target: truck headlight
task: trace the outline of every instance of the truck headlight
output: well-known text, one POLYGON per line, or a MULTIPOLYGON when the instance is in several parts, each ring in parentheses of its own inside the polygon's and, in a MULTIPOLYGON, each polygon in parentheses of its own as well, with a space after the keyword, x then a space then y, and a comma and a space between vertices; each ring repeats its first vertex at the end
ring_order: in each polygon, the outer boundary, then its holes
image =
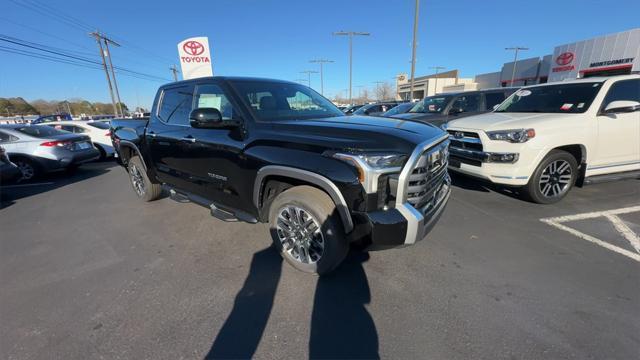
POLYGON ((358 171, 358 179, 364 188, 365 192, 370 193, 376 193, 379 189, 379 185, 378 180, 382 174, 399 173, 407 159, 407 155, 403 154, 377 153, 334 153, 330 155, 335 158, 346 162, 353 166, 358 171))
POLYGON ((513 143, 523 143, 527 141, 532 138, 534 138, 536 134, 534 129, 514 129, 511 130, 490 131, 486 133, 491 140, 503 141, 507 141, 513 143))

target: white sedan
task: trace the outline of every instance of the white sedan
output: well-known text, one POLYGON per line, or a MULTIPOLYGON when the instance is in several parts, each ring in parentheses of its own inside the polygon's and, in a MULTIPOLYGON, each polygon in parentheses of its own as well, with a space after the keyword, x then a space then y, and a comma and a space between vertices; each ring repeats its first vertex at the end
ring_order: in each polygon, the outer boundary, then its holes
POLYGON ((103 159, 114 156, 115 152, 110 137, 110 126, 108 122, 98 121, 79 121, 61 121, 50 123, 44 123, 40 126, 49 126, 56 129, 78 134, 83 134, 90 137, 94 145, 100 151, 100 159, 103 159))

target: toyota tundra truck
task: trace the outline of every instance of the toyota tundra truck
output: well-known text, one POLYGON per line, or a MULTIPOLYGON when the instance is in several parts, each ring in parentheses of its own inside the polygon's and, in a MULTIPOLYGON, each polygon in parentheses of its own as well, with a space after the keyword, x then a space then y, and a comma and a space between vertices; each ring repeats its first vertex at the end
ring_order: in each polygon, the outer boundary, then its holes
POLYGON ((350 244, 355 242, 370 249, 380 249, 410 245, 423 239, 438 220, 448 200, 450 187, 447 165, 449 140, 446 132, 434 126, 408 121, 362 116, 346 116, 328 100, 309 88, 295 83, 275 80, 228 77, 211 77, 166 84, 158 90, 149 120, 124 119, 111 121, 112 140, 122 165, 126 168, 135 194, 143 201, 156 200, 164 189, 173 199, 192 202, 207 207, 213 216, 227 221, 268 222, 273 243, 286 261, 301 271, 324 275, 336 268, 346 256, 350 244))
POLYGON ((449 169, 499 184, 521 188, 523 194, 536 203, 549 204, 561 200, 574 186, 608 180, 640 177, 640 74, 610 77, 590 78, 526 87, 519 90, 507 99, 491 113, 465 118, 451 122, 446 128, 451 139, 449 169))

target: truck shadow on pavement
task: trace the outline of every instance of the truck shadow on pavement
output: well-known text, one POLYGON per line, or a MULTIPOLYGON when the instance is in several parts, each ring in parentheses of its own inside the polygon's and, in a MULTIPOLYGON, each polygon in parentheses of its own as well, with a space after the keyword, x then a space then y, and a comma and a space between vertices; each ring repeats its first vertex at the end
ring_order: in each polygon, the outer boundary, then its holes
POLYGON ((2 184, 0 187, 0 210, 8 207, 14 204, 18 200, 43 193, 107 173, 109 169, 118 166, 115 161, 101 161, 82 166, 71 173, 63 171, 46 174, 40 178, 32 182, 12 184, 2 184))
MULTIPOLYGON (((373 319, 365 307, 372 300, 367 278, 362 264, 369 259, 369 254, 359 251, 351 251, 341 266, 330 275, 317 278, 311 324, 309 346, 309 358, 353 359, 357 358, 378 359, 378 335, 373 319)), ((237 295, 231 312, 214 341, 206 359, 246 359, 253 358, 268 321, 271 311, 282 270, 282 259, 275 248, 269 247, 254 254, 248 275, 242 288, 237 295)))
POLYGON ((515 199, 522 200, 523 198, 522 194, 519 192, 517 188, 512 188, 504 186, 500 186, 483 179, 475 178, 461 174, 450 172, 452 182, 452 186, 467 190, 487 193, 492 192, 498 193, 515 199))

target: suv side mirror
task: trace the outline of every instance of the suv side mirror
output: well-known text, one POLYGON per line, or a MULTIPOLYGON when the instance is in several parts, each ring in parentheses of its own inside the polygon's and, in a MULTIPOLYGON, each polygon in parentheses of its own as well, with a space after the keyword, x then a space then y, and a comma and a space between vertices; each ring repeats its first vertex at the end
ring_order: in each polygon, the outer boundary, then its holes
POLYGON ((623 113, 627 113, 636 111, 640 110, 640 102, 635 101, 621 100, 613 101, 608 104, 605 108, 603 112, 606 114, 623 113))
POLYGON ((211 129, 220 128, 233 128, 239 125, 237 121, 232 120, 226 121, 222 119, 222 115, 218 109, 214 108, 198 108, 191 111, 190 116, 190 125, 195 128, 211 129))

